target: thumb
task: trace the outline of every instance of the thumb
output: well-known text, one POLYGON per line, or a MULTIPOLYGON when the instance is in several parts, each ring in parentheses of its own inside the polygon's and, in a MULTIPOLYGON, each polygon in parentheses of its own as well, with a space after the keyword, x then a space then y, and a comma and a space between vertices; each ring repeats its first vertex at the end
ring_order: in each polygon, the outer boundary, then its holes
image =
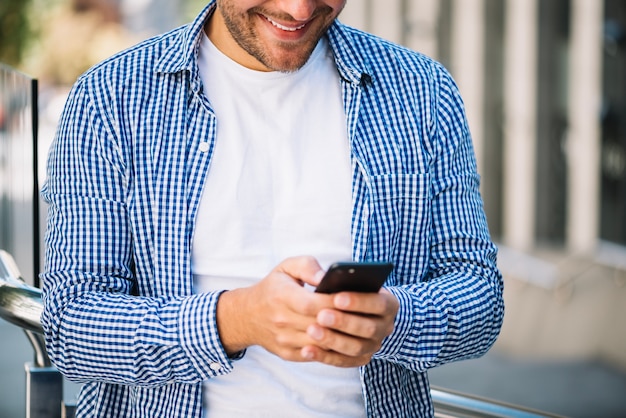
POLYGON ((299 282, 315 286, 320 282, 325 272, 321 268, 317 260, 311 256, 300 256, 296 257, 293 257, 283 260, 274 270, 288 275, 299 282))

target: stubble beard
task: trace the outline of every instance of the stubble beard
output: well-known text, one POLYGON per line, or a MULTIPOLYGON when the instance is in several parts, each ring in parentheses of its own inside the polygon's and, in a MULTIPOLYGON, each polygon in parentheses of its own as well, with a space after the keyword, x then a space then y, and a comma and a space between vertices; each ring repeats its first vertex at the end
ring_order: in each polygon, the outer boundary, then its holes
POLYGON ((244 13, 240 14, 227 4, 222 4, 220 9, 226 26, 232 37, 242 49, 272 71, 287 72, 292 72, 296 71, 306 64, 320 39, 326 32, 334 20, 329 17, 333 10, 328 7, 321 8, 315 11, 314 15, 318 19, 324 20, 324 24, 307 29, 311 31, 302 42, 293 43, 283 42, 275 42, 272 46, 265 47, 261 38, 257 36, 255 22, 259 15, 273 16, 260 8, 252 8, 244 13), (274 54, 269 51, 280 51, 274 54))

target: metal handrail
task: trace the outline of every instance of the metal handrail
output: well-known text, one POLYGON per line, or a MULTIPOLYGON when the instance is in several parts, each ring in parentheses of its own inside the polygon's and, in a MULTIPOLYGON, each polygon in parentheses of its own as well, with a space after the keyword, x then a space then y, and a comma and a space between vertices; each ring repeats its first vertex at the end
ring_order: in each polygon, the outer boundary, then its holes
POLYGON ((498 401, 434 386, 431 386, 431 395, 435 410, 435 417, 448 418, 448 417, 463 418, 492 418, 496 417, 509 418, 562 418, 561 416, 531 409, 498 401))
MULTIPOLYGON (((51 366, 45 347, 40 319, 43 309, 40 290, 25 283, 12 257, 6 252, 0 249, 0 317, 24 329, 34 349, 37 367, 44 368, 51 366)), ((435 408, 435 417, 493 418, 498 417, 528 418, 545 417, 556 417, 556 416, 524 408, 449 390, 437 387, 432 387, 431 394, 435 408)))
POLYGON ((0 250, 0 316, 4 319, 26 330, 41 334, 43 333, 40 318, 43 311, 43 306, 41 300, 41 290, 26 284, 22 278, 18 268, 13 259, 6 251, 0 250))
POLYGON ((43 311, 43 304, 41 298, 41 290, 25 283, 13 258, 6 251, 0 250, 0 316, 7 321, 22 328, 33 348, 35 355, 35 366, 43 368, 51 366, 51 362, 47 353, 43 336, 43 331, 40 319, 43 311))

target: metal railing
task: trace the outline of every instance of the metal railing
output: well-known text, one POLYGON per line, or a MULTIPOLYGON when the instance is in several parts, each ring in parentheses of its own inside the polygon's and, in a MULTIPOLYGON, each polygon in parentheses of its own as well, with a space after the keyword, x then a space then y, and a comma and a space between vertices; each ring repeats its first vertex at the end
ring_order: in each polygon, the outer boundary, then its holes
POLYGON ((41 297, 41 290, 26 284, 21 277, 19 270, 13 259, 7 252, 0 250, 0 316, 9 322, 22 328, 27 335, 35 351, 35 362, 37 366, 44 367, 50 366, 50 361, 46 352, 43 340, 40 319, 43 308, 41 297))
POLYGON ((492 418, 497 417, 506 418, 535 418, 544 417, 559 418, 558 415, 550 414, 532 409, 480 397, 433 386, 431 389, 431 395, 434 405, 436 418, 492 418))
MULTIPOLYGON (((43 308, 40 290, 25 283, 14 260, 7 252, 0 250, 0 317, 24 330, 35 352, 35 362, 26 364, 27 381, 26 418, 71 418, 74 414, 74 406, 63 404, 63 380, 61 374, 52 366, 46 351, 40 319, 43 308)), ((461 393, 433 386, 431 393, 435 408, 435 418, 487 418, 506 417, 521 418, 554 417, 556 416, 520 407, 461 393)))
POLYGON ((74 416, 75 409, 73 405, 65 405, 63 401, 63 379, 60 373, 52 366, 46 351, 40 319, 43 308, 40 289, 28 285, 22 278, 18 268, 11 255, 0 249, 0 317, 13 324, 23 329, 34 350, 34 363, 25 363, 26 379, 26 418, 70 418, 74 416))

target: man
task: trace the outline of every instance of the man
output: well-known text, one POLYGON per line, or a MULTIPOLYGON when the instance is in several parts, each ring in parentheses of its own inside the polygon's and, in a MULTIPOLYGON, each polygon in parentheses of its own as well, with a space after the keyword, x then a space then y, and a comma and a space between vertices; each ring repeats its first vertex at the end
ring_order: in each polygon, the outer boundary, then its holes
POLYGON ((482 208, 473 153, 462 105, 453 81, 440 65, 421 55, 345 26, 335 20, 346 0, 289 1, 218 0, 210 3, 192 24, 147 41, 93 68, 78 80, 69 97, 50 156, 47 181, 42 193, 49 204, 43 321, 50 357, 67 378, 85 383, 79 399, 78 417, 186 417, 279 416, 296 417, 429 416, 433 414, 426 370, 439 364, 483 354, 495 342, 503 316, 502 285, 482 208), (323 295, 311 291, 333 260, 391 261, 396 266, 380 293, 323 295))

